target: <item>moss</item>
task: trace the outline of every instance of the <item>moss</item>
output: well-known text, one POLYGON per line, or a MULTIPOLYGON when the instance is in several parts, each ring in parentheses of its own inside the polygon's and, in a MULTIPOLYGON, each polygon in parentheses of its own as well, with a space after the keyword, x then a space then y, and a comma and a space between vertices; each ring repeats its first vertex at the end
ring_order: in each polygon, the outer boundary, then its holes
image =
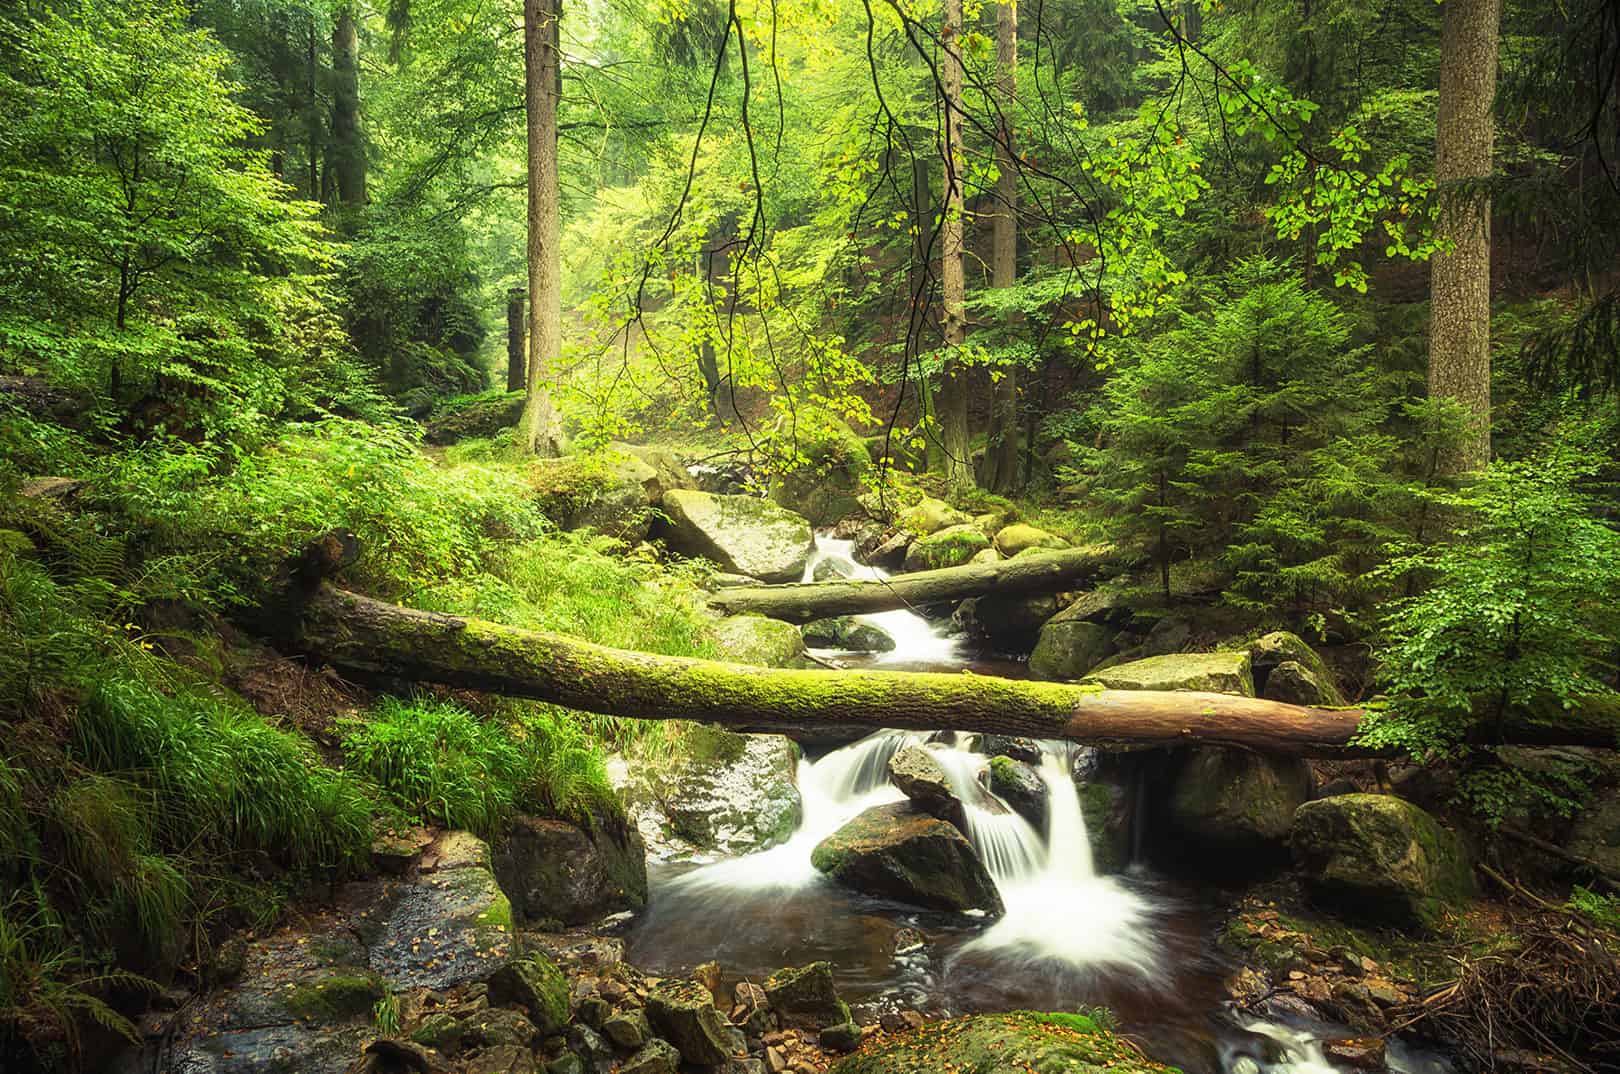
POLYGON ((497 895, 491 905, 476 916, 474 923, 476 927, 493 928, 510 934, 514 928, 512 909, 509 899, 502 893, 497 895))
POLYGON ((369 1015, 375 1004, 387 993, 381 981, 373 975, 352 975, 332 974, 289 990, 282 999, 284 1008, 296 1018, 319 1021, 332 1021, 369 1015))
POLYGON ((1081 1015, 1016 1012, 1004 1014, 972 1016, 931 1023, 912 1033, 884 1039, 835 1065, 831 1074, 930 1074, 947 1069, 959 1074, 1127 1074, 1161 1074, 1171 1069, 1146 1059, 1133 1046, 1100 1027, 1096 1019, 1081 1015))

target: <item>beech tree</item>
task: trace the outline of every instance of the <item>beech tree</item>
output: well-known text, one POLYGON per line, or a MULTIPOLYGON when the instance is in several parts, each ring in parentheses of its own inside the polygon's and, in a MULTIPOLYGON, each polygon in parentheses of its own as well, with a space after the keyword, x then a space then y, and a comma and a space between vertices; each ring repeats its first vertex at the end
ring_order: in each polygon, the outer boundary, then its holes
MULTIPOLYGON (((994 288, 1011 288, 1017 280, 1018 175, 1012 118, 1016 89, 1018 0, 1006 0, 998 6, 996 43, 1000 118, 996 148, 997 180, 995 191, 996 215, 993 222, 991 283, 994 288)), ((1017 484, 1018 448, 1017 366, 1008 363, 995 384, 986 469, 989 487, 998 492, 1011 489, 1017 484)))
POLYGON ((935 416, 940 455, 947 484, 956 489, 972 487, 974 480, 970 457, 968 417, 968 385, 960 354, 966 335, 964 248, 965 209, 963 188, 962 105, 964 75, 960 36, 963 17, 962 0, 944 0, 945 24, 941 34, 942 128, 942 153, 944 192, 941 226, 941 260, 943 363, 935 396, 935 416))
POLYGON ((525 102, 527 141, 527 257, 529 288, 529 347, 525 403, 517 442, 524 451, 545 457, 559 456, 563 449, 560 419, 549 392, 551 365, 561 350, 561 211, 558 160, 558 103, 560 96, 560 0, 524 0, 524 32, 525 102))

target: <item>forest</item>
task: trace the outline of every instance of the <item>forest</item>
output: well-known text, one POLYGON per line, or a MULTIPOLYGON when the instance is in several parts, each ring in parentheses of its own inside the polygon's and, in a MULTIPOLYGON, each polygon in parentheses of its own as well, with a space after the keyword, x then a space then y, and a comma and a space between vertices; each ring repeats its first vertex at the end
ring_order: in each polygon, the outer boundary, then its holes
POLYGON ((1299 1074, 1620 1072, 1620 2, 1593 0, 5 0, 0 7, 0 1063, 5 1074, 1299 1074))

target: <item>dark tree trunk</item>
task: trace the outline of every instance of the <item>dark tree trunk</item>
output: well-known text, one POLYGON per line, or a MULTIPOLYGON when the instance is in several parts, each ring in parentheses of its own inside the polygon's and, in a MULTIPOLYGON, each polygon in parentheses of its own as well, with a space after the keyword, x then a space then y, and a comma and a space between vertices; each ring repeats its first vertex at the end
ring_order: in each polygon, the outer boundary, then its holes
POLYGON ((343 8, 336 17, 333 30, 333 54, 332 161, 338 201, 344 208, 355 209, 366 204, 366 177, 367 166, 360 112, 358 35, 352 8, 343 8))
POLYGON ((526 291, 520 287, 509 288, 507 296, 507 339, 508 361, 507 388, 509 392, 523 391, 526 386, 526 291))

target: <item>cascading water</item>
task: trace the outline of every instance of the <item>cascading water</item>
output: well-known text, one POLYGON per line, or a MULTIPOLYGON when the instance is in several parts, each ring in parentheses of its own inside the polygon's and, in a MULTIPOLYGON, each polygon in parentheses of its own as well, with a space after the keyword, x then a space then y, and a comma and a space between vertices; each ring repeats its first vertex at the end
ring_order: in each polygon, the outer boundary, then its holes
MULTIPOLYGON (((909 609, 902 609, 859 615, 857 619, 881 630, 895 642, 895 649, 876 658, 879 664, 949 664, 960 660, 960 644, 957 640, 941 636, 928 621, 909 609)), ((852 556, 852 541, 816 535, 814 553, 807 563, 802 580, 807 583, 815 581, 817 572, 824 565, 841 577, 857 580, 885 581, 891 576, 882 569, 857 563, 852 556)))

